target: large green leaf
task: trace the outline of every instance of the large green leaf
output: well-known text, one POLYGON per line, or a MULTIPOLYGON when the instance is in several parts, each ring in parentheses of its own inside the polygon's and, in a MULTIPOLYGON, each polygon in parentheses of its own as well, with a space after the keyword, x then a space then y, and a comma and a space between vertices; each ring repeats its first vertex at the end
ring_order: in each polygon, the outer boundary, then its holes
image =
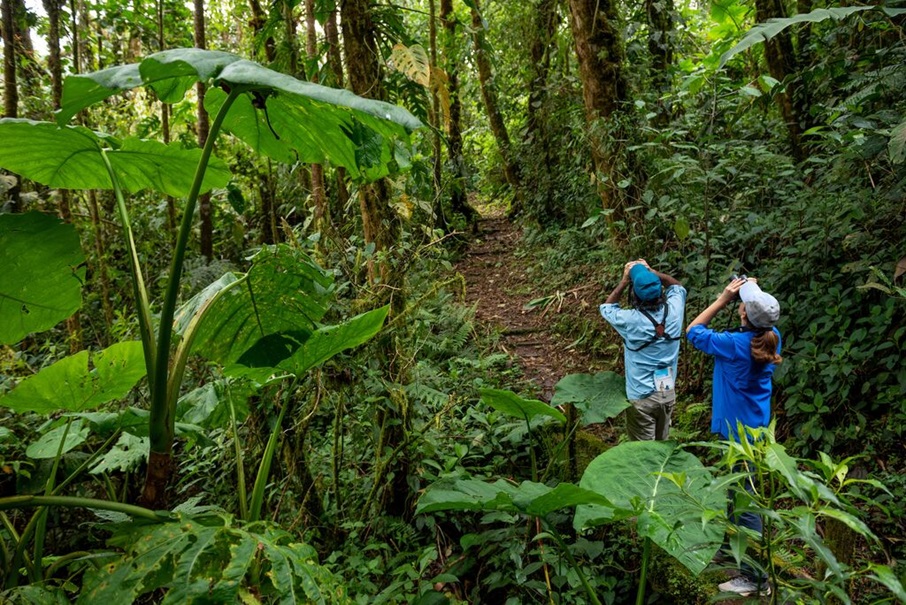
MULTIPOLYGON (((5 142, 0 148, 0 167, 13 171, 29 179, 55 188, 72 189, 114 189, 103 157, 105 153, 122 188, 130 193, 148 189, 178 197, 186 196, 190 190, 196 166, 201 154, 201 149, 186 149, 177 143, 166 145, 156 141, 133 138, 119 139, 78 126, 59 127, 53 123, 19 119, 0 119, 0 137, 5 142)), ((231 177, 228 166, 221 159, 211 158, 202 186, 202 191, 225 186, 231 177)))
POLYGON ((94 355, 93 361, 94 369, 89 369, 89 351, 82 351, 57 362, 26 379, 0 399, 0 405, 21 412, 30 411, 42 413, 49 413, 60 410, 81 411, 92 409, 104 403, 125 396, 146 373, 141 343, 137 341, 128 341, 115 344, 94 355))
POLYGON ((66 424, 59 426, 45 433, 36 441, 30 444, 26 449, 26 456, 35 459, 51 459, 56 457, 58 453, 65 454, 86 441, 89 435, 89 428, 83 425, 82 419, 77 419, 67 426, 66 424), (63 443, 61 449, 61 440, 63 443))
POLYGON ((563 483, 553 488, 540 483, 527 481, 517 486, 501 479, 493 483, 470 479, 447 482, 439 482, 429 487, 418 502, 416 513, 421 514, 445 510, 500 511, 515 512, 542 517, 550 513, 563 508, 594 504, 602 506, 610 506, 609 502, 604 496, 568 483, 563 483))
POLYGON ((138 65, 127 65, 98 72, 68 77, 64 85, 62 106, 57 119, 63 124, 82 109, 106 97, 142 85, 149 85, 164 102, 177 102, 197 80, 210 84, 205 103, 208 112, 215 112, 224 101, 224 91, 239 89, 246 93, 233 105, 222 126, 260 152, 281 161, 291 161, 296 158, 308 162, 330 161, 347 168, 353 178, 373 179, 387 174, 392 161, 405 161, 405 156, 399 156, 398 141, 408 141, 408 133, 422 124, 405 109, 387 103, 364 99, 344 90, 338 90, 299 80, 228 53, 195 49, 173 49, 148 56, 138 65), (377 144, 378 155, 364 151, 377 144))
POLYGON ((479 389, 482 401, 501 412, 528 422, 537 416, 547 416, 563 423, 567 421, 565 415, 557 409, 544 402, 536 400, 523 399, 511 391, 492 389, 479 389))
POLYGON ((894 16, 906 13, 906 9, 899 9, 875 6, 848 6, 816 9, 808 13, 798 14, 788 18, 774 18, 762 23, 757 24, 749 30, 747 34, 732 48, 721 56, 720 67, 722 67, 734 56, 756 45, 772 38, 791 25, 808 22, 816 23, 831 18, 840 20, 850 16, 855 13, 870 10, 879 10, 890 16, 894 16))
POLYGON ((900 164, 906 162, 906 120, 891 130, 890 139, 888 143, 888 151, 891 162, 895 164, 900 164))
MULTIPOLYGON (((333 293, 333 279, 305 255, 284 245, 264 248, 254 257, 252 267, 239 284, 233 284, 231 280, 219 280, 220 289, 230 288, 206 307, 198 325, 192 351, 228 367, 238 364, 251 368, 253 358, 258 365, 274 367, 292 355, 305 340, 319 327, 318 323, 326 312, 333 293)), ((186 313, 180 312, 180 317, 201 307, 194 298, 185 304, 186 313)), ((216 293, 206 289, 196 297, 210 298, 216 293)), ((179 325, 186 323, 180 319, 179 325)))
MULTIPOLYGON (((0 319, 0 344, 11 344, 17 342, 30 333, 48 329, 73 314, 81 304, 81 288, 84 270, 81 266, 84 260, 77 233, 72 225, 64 224, 57 218, 36 212, 20 215, 0 215, 0 319)), ((7 148, 5 141, 0 150, 7 148)))
POLYGON ((301 375, 344 350, 360 345, 374 336, 381 328, 389 310, 388 305, 360 315, 339 324, 319 328, 311 332, 301 330, 270 334, 260 339, 233 364, 224 368, 224 373, 231 376, 243 376, 251 378, 260 383, 266 382, 269 376, 284 374, 301 375))
MULTIPOLYGON (((621 444, 603 453, 589 464, 580 482, 580 487, 599 493, 611 501, 615 507, 638 515, 638 530, 640 535, 650 538, 695 574, 700 573, 708 564, 722 541, 723 528, 708 521, 715 512, 723 510, 727 503, 725 490, 712 488, 712 476, 696 457, 685 451, 674 441, 635 441, 621 444), (668 475, 683 485, 682 490, 668 475)), ((607 522, 612 512, 597 506, 579 506, 573 523, 578 530, 607 522)))
POLYGON ((555 386, 555 392, 551 400, 551 405, 559 405, 571 403, 581 412, 583 425, 603 422, 618 415, 630 405, 625 396, 625 380, 620 375, 613 372, 602 372, 594 375, 586 374, 573 374, 565 376, 555 386))
POLYGON ((316 552, 312 547, 298 542, 288 533, 265 524, 256 524, 245 528, 233 526, 228 515, 211 515, 195 518, 180 514, 178 521, 149 525, 126 523, 117 528, 109 543, 126 551, 124 557, 87 572, 78 603, 132 603, 142 596, 161 590, 155 599, 163 603, 240 603, 242 591, 268 595, 268 602, 289 603, 346 603, 345 592, 339 580, 317 562, 316 552))

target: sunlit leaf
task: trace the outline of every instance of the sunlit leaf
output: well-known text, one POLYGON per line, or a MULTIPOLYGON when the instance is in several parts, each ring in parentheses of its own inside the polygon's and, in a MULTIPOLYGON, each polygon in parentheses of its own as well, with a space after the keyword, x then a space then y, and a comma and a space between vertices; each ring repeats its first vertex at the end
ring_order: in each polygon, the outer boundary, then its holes
POLYGON ((146 373, 141 343, 137 341, 126 341, 111 346, 93 356, 94 369, 89 369, 89 351, 83 351, 56 362, 18 384, 12 391, 0 398, 0 405, 20 412, 31 411, 41 413, 48 413, 60 410, 83 411, 95 408, 102 404, 125 396, 146 373))
POLYGON ((492 389, 479 389, 482 401, 493 408, 510 416, 528 421, 537 416, 546 416, 554 419, 562 423, 566 423, 566 417, 562 412, 544 402, 536 400, 523 399, 511 391, 492 389))
MULTIPOLYGON (((190 190, 202 149, 185 149, 178 142, 167 145, 160 142, 134 138, 118 139, 78 126, 57 127, 54 123, 5 118, 0 120, 0 137, 5 142, 0 147, 0 166, 49 187, 67 189, 114 189, 104 158, 106 154, 121 187, 128 192, 151 190, 178 197, 186 196, 190 190)), ((228 166, 219 158, 211 158, 202 186, 202 192, 227 185, 231 176, 228 166)))
MULTIPOLYGON (((644 523, 639 523, 638 532, 663 548, 695 574, 700 573, 708 564, 722 541, 723 529, 718 523, 702 524, 704 511, 720 511, 726 506, 726 491, 712 487, 712 476, 696 457, 685 451, 676 443, 667 441, 635 441, 623 443, 610 449, 593 460, 586 469, 579 484, 582 488, 596 492, 607 498, 615 508, 631 511, 637 515, 644 515, 644 523), (682 490, 664 474, 675 473, 686 478, 682 490)), ((612 512, 597 506, 579 506, 573 522, 577 529, 585 529, 605 522, 612 516, 612 512)))
POLYGON ((555 406, 571 403, 580 411, 583 425, 603 422, 618 415, 630 405, 625 397, 625 381, 622 376, 613 372, 602 372, 594 375, 586 374, 569 374, 557 382, 551 404, 555 406))
MULTIPOLYGON (((0 315, 0 344, 11 344, 17 342, 30 333, 49 329, 75 312, 81 306, 81 292, 84 270, 81 266, 84 260, 76 230, 72 225, 65 224, 55 217, 35 212, 20 215, 8 214, 0 215, 0 315)), ((5 142, 0 149, 6 148, 5 142)))
POLYGON ((243 92, 224 119, 223 128, 244 141, 257 151, 280 161, 330 162, 347 168, 351 177, 358 179, 374 179, 388 174, 394 167, 395 147, 401 141, 408 141, 408 133, 421 126, 420 122, 403 108, 379 101, 365 99, 345 90, 334 89, 299 80, 229 53, 196 49, 173 49, 149 55, 138 65, 128 65, 92 73, 67 77, 64 87, 62 108, 58 114, 58 122, 65 123, 80 110, 109 96, 143 85, 149 85, 163 101, 170 103, 180 100, 196 81, 206 82, 210 87, 205 97, 205 108, 213 115, 227 98, 225 91, 238 90, 243 92), (362 153, 363 141, 380 147, 375 161, 375 152, 362 153), (360 127, 368 130, 368 137, 355 134, 360 127))
POLYGON ((36 441, 30 444, 26 449, 26 456, 35 459, 51 459, 56 457, 58 453, 64 454, 79 446, 87 440, 89 433, 88 427, 83 425, 82 420, 77 420, 68 426, 64 425, 59 426, 45 433, 36 441), (62 450, 60 447, 63 440, 62 450))

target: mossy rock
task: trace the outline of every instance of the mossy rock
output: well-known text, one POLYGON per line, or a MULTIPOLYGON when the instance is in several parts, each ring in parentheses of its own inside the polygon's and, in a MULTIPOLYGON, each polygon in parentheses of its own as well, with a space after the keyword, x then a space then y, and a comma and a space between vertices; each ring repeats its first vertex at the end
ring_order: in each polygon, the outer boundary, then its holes
POLYGON ((652 545, 648 574, 649 593, 657 592, 660 596, 658 603, 674 603, 686 605, 702 605, 712 602, 712 598, 718 593, 717 585, 727 580, 727 574, 717 569, 707 569, 696 577, 679 562, 657 546, 652 545))

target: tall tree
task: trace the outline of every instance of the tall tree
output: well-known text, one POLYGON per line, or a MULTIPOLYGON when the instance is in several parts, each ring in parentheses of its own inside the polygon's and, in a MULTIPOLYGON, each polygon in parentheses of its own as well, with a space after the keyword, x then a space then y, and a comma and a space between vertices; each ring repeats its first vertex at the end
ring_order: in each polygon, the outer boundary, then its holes
POLYGON ((599 121, 614 117, 628 99, 628 86, 623 69, 624 51, 617 23, 617 8, 613 0, 570 0, 571 24, 582 83, 586 118, 591 134, 591 151, 597 177, 596 182, 603 209, 612 211, 609 219, 616 220, 623 218, 623 203, 619 190, 614 186, 617 164, 617 158, 613 149, 608 149, 599 121))
MULTIPOLYGON (((335 4, 329 12, 324 24, 324 31, 327 44, 327 73, 330 79, 323 84, 337 88, 344 88, 344 82, 338 23, 338 12, 335 4)), ((346 184, 346 173, 344 168, 339 167, 335 170, 337 187, 335 208, 338 215, 349 201, 349 194, 346 184)))
POLYGON ((268 64, 273 63, 276 58, 276 44, 274 38, 269 32, 266 35, 264 32, 267 21, 267 17, 259 1, 260 0, 249 0, 249 5, 252 15, 250 23, 255 36, 256 46, 262 44, 265 52, 265 57, 268 64))
POLYGON ((458 22, 454 13, 452 0, 440 0, 440 18, 445 34, 442 46, 444 54, 444 67, 447 74, 447 84, 450 101, 447 123, 447 142, 449 161, 452 170, 450 206, 451 212, 462 214, 473 229, 477 227, 478 214, 468 203, 465 189, 466 165, 463 153, 463 143, 461 122, 462 104, 459 87, 459 58, 458 22))
MULTIPOLYGON (((198 197, 199 216, 201 225, 200 234, 200 249, 203 256, 209 261, 213 259, 213 227, 211 197, 210 193, 206 193, 198 197)), ((197 138, 199 147, 203 147, 209 135, 209 122, 208 115, 204 107, 205 89, 205 84, 199 81, 196 86, 198 100, 197 109, 197 138)), ((199 49, 206 49, 204 0, 194 0, 194 39, 195 47, 199 49)))
POLYGON ((648 36, 647 43, 649 54, 651 58, 651 82, 658 99, 658 118, 660 123, 664 124, 669 119, 670 111, 669 107, 664 107, 659 98, 669 90, 671 80, 670 69, 674 61, 674 5, 673 0, 645 0, 645 4, 648 26, 648 36))
MULTIPOLYGON (((550 140, 545 131, 545 121, 541 113, 546 104, 549 75, 552 57, 556 52, 556 32, 559 2, 555 0, 538 0, 532 12, 534 17, 530 45, 530 60, 528 90, 526 113, 526 129, 525 142, 538 156, 542 165, 549 166, 554 165, 550 140)), ((533 190, 536 197, 540 197, 541 215, 556 218, 560 210, 554 206, 554 180, 549 174, 526 174, 528 189, 533 190)), ((517 216, 525 210, 516 199, 510 210, 510 216, 517 216)))
MULTIPOLYGON (((435 207, 439 204, 441 198, 442 178, 442 163, 441 110, 440 99, 437 86, 433 84, 430 88, 431 102, 430 124, 432 128, 432 148, 433 152, 432 165, 432 173, 434 189, 435 207)), ((437 20, 435 0, 428 0, 429 12, 429 57, 432 79, 437 79, 433 76, 439 73, 437 39, 437 20)))
MULTIPOLYGON (((323 166, 319 164, 311 164, 311 195, 314 208, 314 217, 315 227, 319 232, 324 233, 330 229, 330 215, 327 205, 323 166)), ((315 0, 305 0, 306 38, 306 53, 309 60, 315 65, 318 57, 317 46, 317 33, 315 13, 315 0)), ((310 80, 314 82, 319 82, 318 69, 312 69, 310 80)))
POLYGON ((516 207, 522 207, 522 186, 519 168, 514 160, 508 131, 500 108, 496 85, 492 70, 491 61, 488 55, 489 49, 485 29, 485 22, 480 13, 479 0, 474 0, 471 5, 472 33, 475 61, 478 71, 481 94, 488 118, 491 130, 497 144, 502 159, 505 178, 513 191, 516 207))
MULTIPOLYGON (((14 0, 1 0, 0 7, 2 14, 2 35, 4 43, 4 117, 11 118, 18 118, 18 89, 17 72, 16 25, 14 0)), ((7 191, 10 209, 15 212, 20 210, 20 185, 17 178, 16 184, 7 191)))
MULTIPOLYGON (((764 42, 764 51, 769 72, 773 78, 784 83, 784 91, 776 96, 782 118, 787 128, 791 153, 797 162, 804 161, 806 154, 802 137, 805 130, 809 127, 807 94, 798 75, 798 67, 790 30, 786 29, 764 42)), ((786 12, 782 0, 756 0, 756 21, 763 22, 775 18, 786 18, 786 12)))
MULTIPOLYGON (((51 77, 51 96, 54 110, 60 109, 62 97, 62 65, 60 43, 61 12, 65 0, 43 0, 43 6, 48 18, 48 33, 47 37, 48 53, 48 64, 51 77)), ((67 328, 71 353, 75 353, 83 348, 81 324, 79 314, 75 313, 67 321, 67 328)), ((72 222, 72 213, 70 205, 71 193, 63 188, 60 192, 59 215, 66 222, 72 222)))
MULTIPOLYGON (((385 94, 382 84, 382 73, 380 55, 374 34, 375 30, 369 0, 345 0, 341 6, 341 20, 343 32, 343 42, 350 87, 354 93, 367 98, 385 100, 385 94)), ((374 244, 377 253, 387 255, 398 240, 401 228, 399 217, 390 206, 390 189, 386 179, 381 179, 376 182, 359 187, 359 200, 365 243, 374 244)), ((385 259, 377 266, 372 262, 369 266, 369 277, 373 284, 379 280, 385 284, 392 284, 389 259, 385 259)))
POLYGON ((4 44, 4 117, 13 118, 18 117, 18 84, 17 79, 16 22, 14 14, 14 0, 2 0, 2 33, 4 44))

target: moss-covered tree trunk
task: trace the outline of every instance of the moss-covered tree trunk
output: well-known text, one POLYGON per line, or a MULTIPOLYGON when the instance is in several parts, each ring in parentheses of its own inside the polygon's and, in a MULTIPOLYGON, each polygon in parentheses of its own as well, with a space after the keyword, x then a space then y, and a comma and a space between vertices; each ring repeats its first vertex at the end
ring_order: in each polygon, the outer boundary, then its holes
POLYGON ((617 167, 618 163, 613 144, 602 133, 602 125, 599 121, 615 117, 629 97, 627 81, 623 70, 624 54, 620 32, 617 26, 617 8, 613 0, 570 0, 571 23, 581 79, 583 84, 583 96, 587 123, 590 130, 590 141, 598 191, 603 209, 611 212, 609 220, 614 221, 624 218, 623 197, 616 185, 617 167))
MULTIPOLYGON (((807 155, 802 135, 809 126, 808 111, 809 101, 798 72, 797 61, 790 30, 785 30, 765 41, 764 46, 765 57, 770 75, 777 80, 784 83, 784 92, 775 96, 788 134, 791 155, 799 162, 803 161, 807 155)), ((762 22, 775 18, 786 18, 786 11, 782 0, 756 0, 756 21, 762 22)))
MULTIPOLYGON (((447 143, 451 177, 450 208, 452 213, 462 215, 468 224, 474 228, 477 224, 478 214, 469 204, 467 200, 465 185, 466 176, 461 121, 462 105, 459 88, 459 65, 458 24, 453 9, 452 0, 440 0, 440 18, 444 31, 444 40, 442 45, 444 57, 444 67, 447 74, 447 81, 450 103, 447 124, 447 143)), ((439 209, 443 212, 442 204, 439 209)))

